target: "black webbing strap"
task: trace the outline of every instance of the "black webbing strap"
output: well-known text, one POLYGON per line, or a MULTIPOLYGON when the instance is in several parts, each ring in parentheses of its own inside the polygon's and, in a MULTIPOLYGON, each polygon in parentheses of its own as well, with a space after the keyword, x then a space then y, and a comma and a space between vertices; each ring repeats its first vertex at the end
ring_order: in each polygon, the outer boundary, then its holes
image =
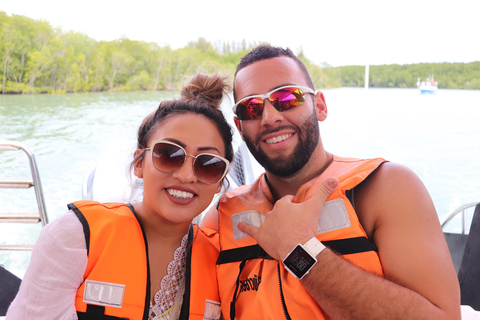
POLYGON ((246 263, 246 260, 245 260, 243 261, 242 261, 239 267, 239 271, 236 283, 236 287, 234 293, 233 298, 230 304, 230 319, 233 320, 235 317, 235 304, 238 291, 240 283, 240 276, 244 267, 246 263))
POLYGON ((90 239, 90 231, 88 222, 81 211, 72 203, 71 203, 67 205, 68 209, 72 210, 80 221, 82 225, 85 237, 87 253, 87 257, 89 255, 90 239))
POLYGON ((105 315, 105 307, 103 306, 87 304, 87 309, 85 313, 83 312, 77 312, 78 318, 80 320, 128 320, 128 318, 121 318, 113 316, 105 315))
POLYGON ((342 255, 346 255, 371 251, 377 251, 377 248, 365 237, 356 237, 354 238, 340 239, 336 240, 326 241, 322 241, 323 244, 332 250, 342 255))
POLYGON ((192 247, 193 247, 192 243, 194 239, 194 235, 193 224, 190 224, 188 235, 188 244, 186 250, 186 255, 185 278, 185 291, 183 297, 183 302, 181 307, 181 311, 180 315, 178 319, 180 320, 184 320, 189 318, 190 312, 191 287, 191 283, 192 253, 192 247))
POLYGON ((260 258, 263 259, 272 259, 258 244, 256 245, 226 250, 221 251, 218 259, 216 264, 218 265, 227 263, 236 262, 254 259, 260 258))
MULTIPOLYGON (((344 255, 373 251, 378 251, 366 237, 357 237, 355 238, 351 238, 327 241, 322 241, 323 244, 339 254, 344 255)), ((219 265, 229 263, 255 259, 259 258, 262 259, 272 259, 258 244, 256 245, 226 250, 222 250, 220 253, 216 264, 219 265)))

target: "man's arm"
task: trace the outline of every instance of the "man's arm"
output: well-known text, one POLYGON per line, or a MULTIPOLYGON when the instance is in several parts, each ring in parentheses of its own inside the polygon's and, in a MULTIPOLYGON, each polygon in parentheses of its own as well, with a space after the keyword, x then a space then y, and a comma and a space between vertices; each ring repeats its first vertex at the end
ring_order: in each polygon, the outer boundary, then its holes
MULTIPOLYGON (((433 204, 424 186, 414 173, 403 167, 388 163, 381 166, 376 173, 358 188, 355 195, 355 205, 363 226, 369 236, 377 246, 385 275, 385 279, 368 273, 354 266, 328 249, 322 251, 317 257, 318 262, 301 281, 304 286, 328 315, 333 319, 426 319, 445 320, 460 319, 460 300, 459 287, 455 272, 433 204)), ((278 260, 283 260, 296 244, 308 241, 315 233, 311 226, 315 226, 318 219, 318 204, 322 205, 332 190, 333 185, 323 184, 309 200, 299 204, 291 203, 292 197, 285 197, 277 202, 272 212, 268 213, 264 223, 258 228, 239 223, 241 230, 254 237, 261 246, 272 256, 278 260)))

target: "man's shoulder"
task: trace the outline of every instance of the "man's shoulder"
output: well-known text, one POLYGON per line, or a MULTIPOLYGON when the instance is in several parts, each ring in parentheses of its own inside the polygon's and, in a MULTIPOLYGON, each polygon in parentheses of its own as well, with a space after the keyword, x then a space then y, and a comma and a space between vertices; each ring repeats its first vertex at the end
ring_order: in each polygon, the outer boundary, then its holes
POLYGON ((391 162, 384 162, 361 183, 356 188, 357 200, 364 202, 382 202, 391 203, 399 198, 406 202, 412 199, 412 197, 416 198, 415 194, 418 196, 425 193, 425 187, 420 179, 413 170, 402 164, 391 162))
POLYGON ((377 170, 372 174, 372 179, 376 179, 379 182, 385 180, 385 182, 396 183, 400 181, 407 181, 411 179, 418 179, 417 175, 409 168, 406 166, 398 163, 386 161, 381 163, 377 170))
POLYGON ((384 226, 395 225, 398 217, 405 216, 405 212, 414 212, 417 218, 422 215, 423 208, 431 209, 431 201, 428 192, 420 179, 412 170, 405 166, 397 163, 385 162, 366 179, 355 188, 355 209, 361 223, 369 238, 373 237, 374 230, 384 226))

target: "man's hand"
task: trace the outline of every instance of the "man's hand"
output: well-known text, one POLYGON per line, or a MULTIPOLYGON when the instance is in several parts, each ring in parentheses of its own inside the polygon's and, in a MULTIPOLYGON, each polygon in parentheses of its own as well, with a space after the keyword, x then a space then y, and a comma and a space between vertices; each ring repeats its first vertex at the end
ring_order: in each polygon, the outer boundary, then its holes
POLYGON ((303 244, 316 235, 319 216, 324 203, 328 197, 335 189, 338 185, 338 178, 332 177, 324 181, 317 189, 311 198, 301 203, 293 203, 294 196, 290 195, 282 198, 276 202, 272 211, 266 213, 265 220, 259 228, 242 222, 238 224, 239 230, 254 238, 261 247, 271 256, 275 259, 282 261, 297 244, 303 244))

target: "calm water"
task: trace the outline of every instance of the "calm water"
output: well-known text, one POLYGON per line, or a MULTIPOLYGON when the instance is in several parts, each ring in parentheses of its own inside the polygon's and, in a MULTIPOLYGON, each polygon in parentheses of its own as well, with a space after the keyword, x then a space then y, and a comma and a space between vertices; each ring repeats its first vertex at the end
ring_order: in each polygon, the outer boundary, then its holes
MULTIPOLYGON (((463 204, 480 200, 480 91, 440 90, 434 95, 421 95, 415 89, 369 89, 366 94, 364 89, 342 88, 323 91, 330 111, 327 120, 321 124, 321 135, 327 150, 340 156, 365 157, 381 156, 389 160, 406 165, 418 174, 430 192, 441 221, 452 211, 463 204)), ((136 129, 145 115, 154 110, 161 99, 173 97, 175 93, 148 92, 144 93, 91 93, 85 94, 22 96, 0 96, 0 140, 13 140, 22 142, 31 148, 37 159, 50 222, 66 211, 66 204, 81 198, 83 178, 95 167, 102 152, 116 141, 135 138, 136 129)), ((33 190, 16 190, 0 189, 0 212, 36 211, 33 190)), ((0 152, 0 177, 29 177, 27 160, 21 152, 0 152)), ((40 228, 37 224, 21 229, 15 224, 0 226, 0 241, 4 243, 7 239, 22 243, 30 243, 36 240, 40 228)), ((0 263, 20 276, 30 257, 25 253, 0 253, 0 263)), ((232 116, 229 108, 225 108, 228 118, 232 116)))

